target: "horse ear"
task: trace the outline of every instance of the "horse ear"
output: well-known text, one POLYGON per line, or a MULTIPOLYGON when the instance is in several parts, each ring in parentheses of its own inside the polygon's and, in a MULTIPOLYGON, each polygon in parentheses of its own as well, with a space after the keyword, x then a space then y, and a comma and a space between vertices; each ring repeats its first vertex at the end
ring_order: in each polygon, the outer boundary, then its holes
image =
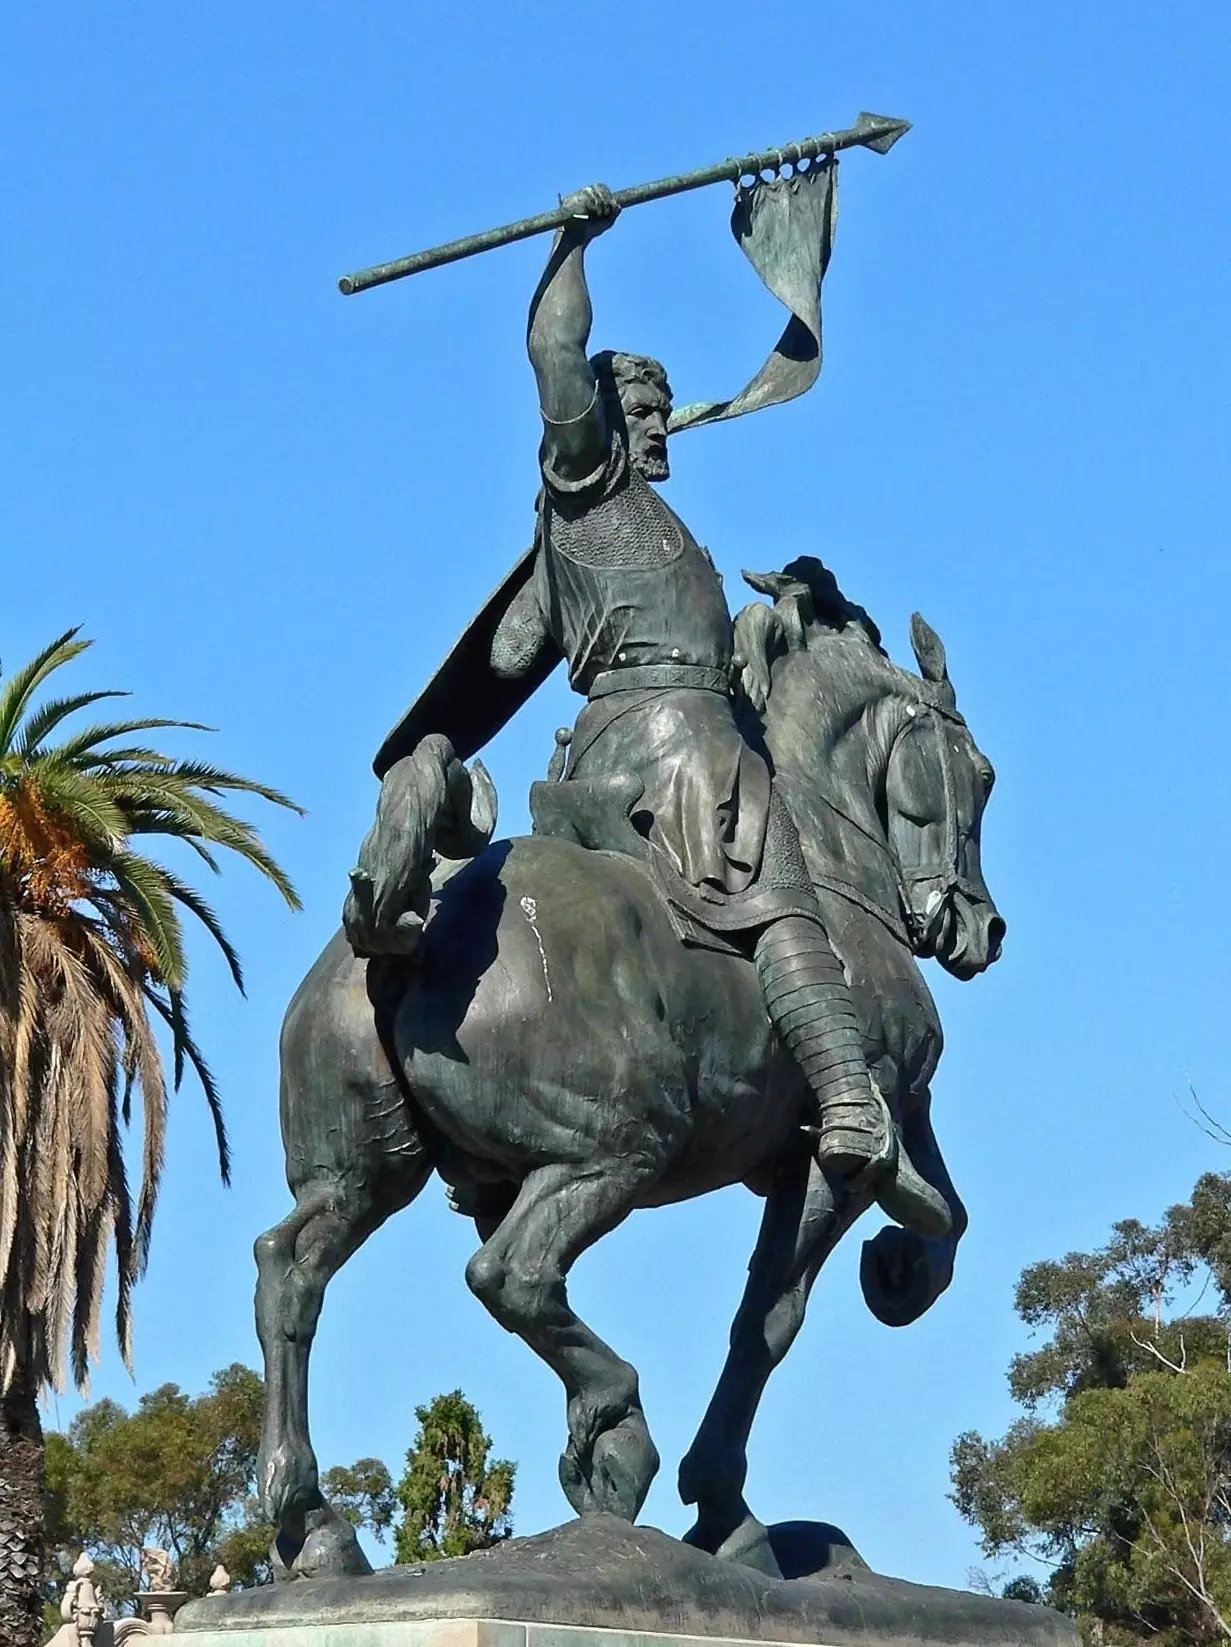
POLYGON ((949 680, 944 646, 939 636, 919 613, 915 611, 911 620, 911 639, 913 651, 923 678, 936 685, 948 684, 949 680))
POLYGON ((782 629, 788 648, 793 651, 805 650, 807 645, 807 627, 814 619, 812 593, 807 584, 786 572, 755 572, 744 569, 742 573, 745 582, 757 592, 770 596, 775 602, 774 609, 782 625, 782 629))
POLYGON ((741 574, 745 582, 758 593, 777 599, 793 581, 780 572, 758 572, 745 569, 741 574))

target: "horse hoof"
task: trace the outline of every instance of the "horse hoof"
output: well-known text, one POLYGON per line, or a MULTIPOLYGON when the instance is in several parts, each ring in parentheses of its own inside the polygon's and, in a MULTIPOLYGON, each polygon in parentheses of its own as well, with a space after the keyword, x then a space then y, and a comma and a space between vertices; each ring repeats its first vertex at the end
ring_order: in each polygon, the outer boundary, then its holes
POLYGON ((276 1581, 283 1581, 328 1577, 361 1576, 373 1571, 359 1544, 354 1528, 327 1503, 306 1514, 304 1536, 289 1562, 287 1542, 280 1531, 270 1552, 276 1581))
POLYGON ((925 1313, 947 1287, 952 1276, 952 1250, 938 1249, 914 1232, 888 1225, 863 1244, 860 1263, 860 1282, 865 1301, 875 1317, 887 1326, 897 1327, 911 1324, 925 1313))
POLYGON ((740 1524, 713 1552, 716 1559, 750 1568, 773 1578, 781 1579, 783 1575, 771 1545, 768 1529, 750 1511, 740 1524))
POLYGON ((584 1462, 572 1442, 560 1458, 559 1473, 562 1489, 577 1514, 608 1513, 630 1522, 635 1521, 659 1467, 660 1459, 642 1415, 635 1411, 598 1437, 584 1462))
POLYGON ((601 1436, 595 1446, 592 1479, 601 1478, 602 1508, 631 1522, 636 1519, 660 1466, 660 1457, 653 1443, 643 1417, 638 1413, 632 1413, 613 1429, 601 1436))
POLYGON ((876 1184, 873 1197, 886 1214, 911 1233, 933 1239, 942 1239, 951 1233, 953 1225, 952 1212, 945 1198, 917 1172, 904 1151, 900 1151, 895 1172, 876 1184))

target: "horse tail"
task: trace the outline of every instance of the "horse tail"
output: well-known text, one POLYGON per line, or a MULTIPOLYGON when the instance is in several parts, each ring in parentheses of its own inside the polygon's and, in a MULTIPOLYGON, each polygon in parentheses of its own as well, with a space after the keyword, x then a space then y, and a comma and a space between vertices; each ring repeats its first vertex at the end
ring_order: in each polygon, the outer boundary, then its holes
POLYGON ((475 857, 488 846, 495 828, 497 807, 495 787, 482 763, 476 760, 469 771, 457 757, 448 738, 435 733, 421 740, 411 754, 395 762, 383 778, 375 822, 362 844, 343 913, 343 926, 356 955, 414 957, 426 922, 435 871, 437 885, 457 863, 475 857))

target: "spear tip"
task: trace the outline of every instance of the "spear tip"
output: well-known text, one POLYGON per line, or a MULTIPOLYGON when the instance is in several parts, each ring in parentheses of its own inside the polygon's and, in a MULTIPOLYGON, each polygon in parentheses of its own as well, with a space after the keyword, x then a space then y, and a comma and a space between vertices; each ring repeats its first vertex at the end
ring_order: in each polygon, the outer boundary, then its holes
POLYGON ((886 117, 866 112, 860 112, 854 128, 863 136, 862 146, 882 154, 889 152, 898 139, 911 129, 911 122, 891 117, 886 117))

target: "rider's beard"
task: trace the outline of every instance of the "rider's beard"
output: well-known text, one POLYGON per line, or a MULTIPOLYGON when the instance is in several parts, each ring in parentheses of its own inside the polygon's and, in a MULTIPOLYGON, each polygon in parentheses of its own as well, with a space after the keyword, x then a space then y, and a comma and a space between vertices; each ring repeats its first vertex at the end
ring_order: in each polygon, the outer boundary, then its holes
POLYGON ((633 455, 634 466, 642 477, 649 482, 661 482, 667 480, 670 474, 668 457, 665 452, 638 452, 633 455))

